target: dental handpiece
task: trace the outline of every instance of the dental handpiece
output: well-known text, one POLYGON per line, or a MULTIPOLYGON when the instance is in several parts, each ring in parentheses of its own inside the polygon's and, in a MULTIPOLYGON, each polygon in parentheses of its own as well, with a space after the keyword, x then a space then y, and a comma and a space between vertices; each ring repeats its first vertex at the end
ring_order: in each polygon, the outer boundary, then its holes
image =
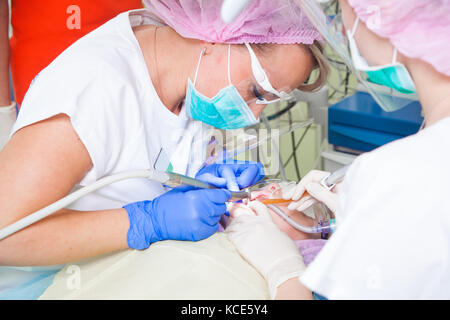
MULTIPOLYGON (((171 173, 165 172, 160 175, 167 175, 166 181, 160 181, 165 185, 171 187, 175 187, 179 185, 187 185, 199 188, 208 189, 217 189, 218 187, 208 183, 201 181, 200 180, 183 175, 175 173, 171 173)), ((238 191, 230 191, 231 195, 231 199, 228 201, 235 201, 247 198, 250 198, 251 194, 249 188, 238 191)))
MULTIPOLYGON (((177 183, 180 184, 185 184, 201 188, 218 188, 214 186, 193 178, 178 174, 165 172, 154 170, 138 170, 136 171, 128 171, 105 177, 89 185, 75 191, 63 198, 5 227, 0 229, 0 240, 1 240, 39 221, 68 206, 74 202, 88 194, 97 190, 107 185, 123 180, 135 178, 146 178, 153 181, 168 185, 177 183)), ((231 192, 231 199, 228 201, 235 201, 249 197, 250 193, 249 189, 245 189, 237 192, 231 192)))

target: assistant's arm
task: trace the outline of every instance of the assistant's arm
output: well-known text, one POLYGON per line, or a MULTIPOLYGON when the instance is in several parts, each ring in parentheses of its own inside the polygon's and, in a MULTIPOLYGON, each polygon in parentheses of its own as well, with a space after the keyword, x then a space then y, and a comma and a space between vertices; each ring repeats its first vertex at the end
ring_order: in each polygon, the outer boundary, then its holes
MULTIPOLYGON (((72 126, 69 117, 61 114, 46 120, 25 127, 16 132, 0 154, 0 229, 54 202, 67 195, 76 183, 80 181, 92 166, 90 156, 72 126)), ((80 212, 64 209, 58 213, 39 222, 0 241, 0 265, 45 265, 63 263, 93 256, 127 247, 127 233, 129 223, 126 211, 122 209, 87 212, 80 212)))

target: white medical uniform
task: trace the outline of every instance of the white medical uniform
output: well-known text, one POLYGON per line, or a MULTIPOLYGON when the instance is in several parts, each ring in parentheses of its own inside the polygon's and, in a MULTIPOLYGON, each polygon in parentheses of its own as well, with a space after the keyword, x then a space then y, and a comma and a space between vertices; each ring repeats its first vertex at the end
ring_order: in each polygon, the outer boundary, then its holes
MULTIPOLYGON (((93 166, 76 188, 90 184, 103 177, 125 171, 153 168, 156 160, 167 161, 165 168, 170 164, 175 172, 193 176, 203 163, 208 139, 205 135, 208 128, 199 122, 188 119, 184 109, 177 116, 163 105, 154 88, 138 42, 131 27, 146 24, 158 24, 145 9, 122 13, 87 35, 80 39, 67 49, 34 79, 24 99, 17 121, 14 126, 12 134, 21 128, 61 113, 69 116, 74 129, 89 153, 93 166)), ((145 200, 150 200, 166 191, 161 184, 141 178, 121 181, 105 187, 73 203, 70 208, 83 211, 119 208, 129 203, 145 200)))
POLYGON ((300 279, 310 289, 330 299, 450 299, 450 293, 450 138, 450 118, 445 118, 415 135, 393 142, 357 158, 349 170, 343 183, 339 198, 339 206, 336 213, 338 229, 300 279))

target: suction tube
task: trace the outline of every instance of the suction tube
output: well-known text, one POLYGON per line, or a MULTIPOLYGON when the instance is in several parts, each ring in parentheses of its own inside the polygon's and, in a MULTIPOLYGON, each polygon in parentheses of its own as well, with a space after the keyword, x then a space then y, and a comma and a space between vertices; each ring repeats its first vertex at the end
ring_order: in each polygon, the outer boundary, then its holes
MULTIPOLYGON (((7 226, 0 230, 0 241, 5 238, 31 225, 64 208, 86 195, 110 184, 123 180, 134 178, 146 178, 150 180, 164 184, 171 182, 175 182, 175 185, 184 184, 190 185, 201 188, 216 188, 198 180, 174 173, 168 173, 155 170, 139 170, 135 171, 132 171, 120 173, 103 178, 70 194, 63 198, 7 226)), ((242 190, 244 191, 231 192, 231 200, 237 200, 249 197, 250 194, 248 190, 242 190)))
POLYGON ((331 219, 327 222, 323 222, 316 226, 309 227, 302 225, 295 221, 286 214, 282 209, 275 205, 269 204, 267 206, 282 218, 289 224, 296 229, 303 232, 308 233, 321 233, 323 237, 333 232, 335 228, 335 224, 334 219, 331 219))
POLYGON ((139 171, 131 171, 117 174, 103 178, 88 186, 84 187, 53 203, 48 206, 29 215, 7 226, 0 230, 0 240, 1 240, 29 226, 66 207, 82 197, 103 187, 121 180, 133 178, 144 178, 163 183, 168 179, 167 175, 161 172, 150 170, 141 170, 139 171))

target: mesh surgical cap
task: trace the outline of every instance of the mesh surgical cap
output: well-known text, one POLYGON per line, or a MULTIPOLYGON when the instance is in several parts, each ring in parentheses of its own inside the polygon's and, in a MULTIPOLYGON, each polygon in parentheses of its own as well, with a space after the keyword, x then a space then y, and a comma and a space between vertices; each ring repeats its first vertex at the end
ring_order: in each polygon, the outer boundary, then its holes
POLYGON ((321 36, 302 11, 295 0, 252 0, 233 22, 227 24, 221 20, 220 11, 223 0, 143 0, 146 7, 183 37, 196 39, 214 43, 242 44, 246 43, 311 44, 316 40, 321 40, 321 36))
POLYGON ((418 58, 430 64, 438 71, 450 77, 450 0, 350 0, 348 2, 352 6, 356 13, 369 29, 381 37, 388 38, 398 51, 407 56, 413 58, 418 58))

